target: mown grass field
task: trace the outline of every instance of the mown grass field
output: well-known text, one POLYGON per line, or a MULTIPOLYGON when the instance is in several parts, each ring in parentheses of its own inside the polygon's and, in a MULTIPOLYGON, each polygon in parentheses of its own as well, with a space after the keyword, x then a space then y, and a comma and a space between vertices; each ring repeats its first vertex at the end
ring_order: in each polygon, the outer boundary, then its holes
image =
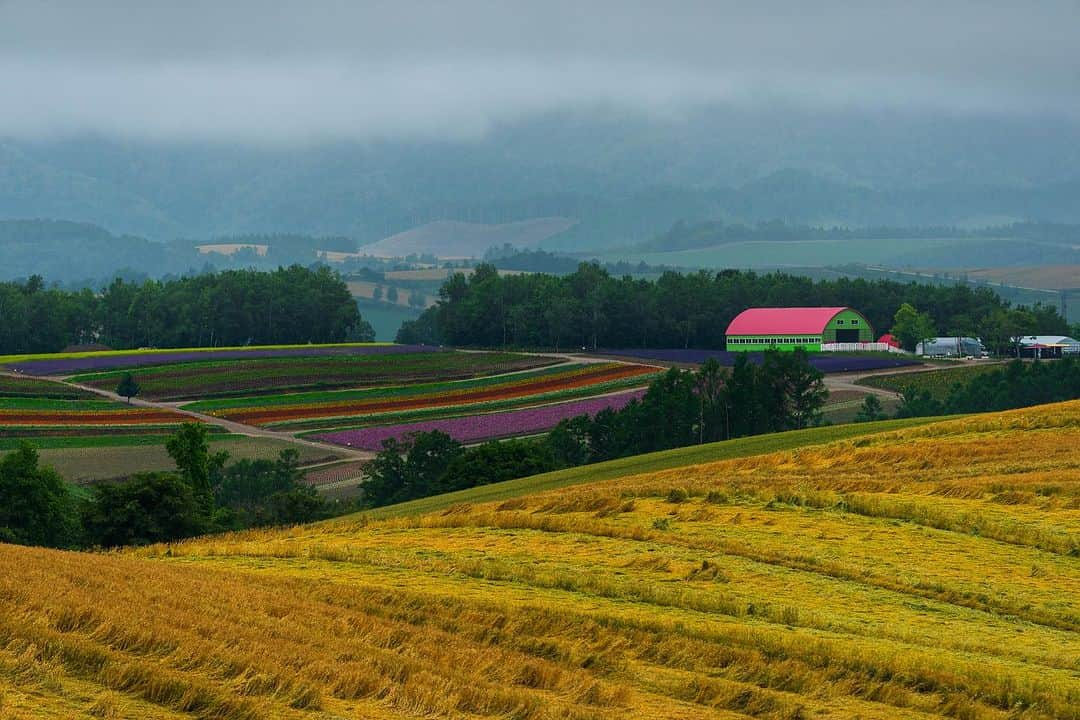
POLYGON ((1001 363, 984 363, 964 365, 920 372, 899 373, 868 376, 858 380, 859 384, 893 391, 901 394, 910 388, 918 392, 927 391, 936 399, 943 400, 954 384, 967 382, 977 376, 1002 369, 1001 363))
POLYGON ((88 555, 0 545, 0 712, 8 717, 446 718, 965 718, 1080 718, 1080 401, 1053 406, 934 422, 821 429, 642 457, 477 490, 473 494, 315 525, 200 539, 120 554, 88 555))
MULTIPOLYGON (((188 362, 137 369, 133 373, 140 387, 140 397, 157 400, 173 400, 239 396, 390 384, 416 383, 474 377, 539 367, 557 362, 554 358, 505 353, 422 352, 390 356, 376 355, 234 359, 205 362, 188 362)), ((73 382, 104 390, 114 390, 125 371, 110 371, 75 376, 73 382)))

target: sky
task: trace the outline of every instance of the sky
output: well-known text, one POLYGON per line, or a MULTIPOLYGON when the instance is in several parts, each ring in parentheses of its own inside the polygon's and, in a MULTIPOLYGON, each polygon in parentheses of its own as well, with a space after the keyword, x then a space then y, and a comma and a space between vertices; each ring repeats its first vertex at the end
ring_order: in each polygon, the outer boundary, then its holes
POLYGON ((216 1, 208 2, 0 0, 0 136, 34 140, 91 133, 137 140, 288 144, 344 140, 481 137, 496 124, 547 112, 602 107, 664 118, 703 107, 795 107, 807 111, 892 110, 929 114, 1040 115, 1080 118, 1080 0, 940 2, 636 2, 632 0, 445 2, 216 1))

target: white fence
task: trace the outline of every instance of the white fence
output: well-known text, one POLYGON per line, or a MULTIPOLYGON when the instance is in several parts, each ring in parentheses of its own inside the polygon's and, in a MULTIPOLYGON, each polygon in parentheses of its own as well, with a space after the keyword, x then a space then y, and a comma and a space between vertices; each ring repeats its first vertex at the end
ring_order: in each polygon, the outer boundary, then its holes
POLYGON ((887 343, 877 342, 857 342, 853 343, 822 343, 821 350, 827 352, 866 352, 870 351, 881 352, 888 352, 900 354, 910 354, 909 352, 893 346, 887 343))

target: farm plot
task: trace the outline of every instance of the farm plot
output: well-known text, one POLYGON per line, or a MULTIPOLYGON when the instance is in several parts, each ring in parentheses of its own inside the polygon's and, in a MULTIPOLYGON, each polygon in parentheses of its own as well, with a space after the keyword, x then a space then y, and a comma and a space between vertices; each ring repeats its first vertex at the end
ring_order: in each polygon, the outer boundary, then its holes
POLYGON ((12 371, 35 376, 67 376, 79 373, 202 361, 215 361, 235 359, 375 355, 394 355, 433 351, 431 347, 378 343, 359 343, 355 344, 264 346, 220 348, 152 349, 0 356, 0 364, 12 371))
MULTIPOLYGON (((184 399, 223 397, 337 388, 403 384, 498 374, 553 364, 560 361, 556 358, 505 353, 466 353, 437 351, 402 355, 390 361, 384 356, 374 355, 322 357, 248 358, 208 362, 196 362, 159 366, 138 371, 135 376, 144 398, 167 401, 184 399)), ((74 382, 101 389, 114 390, 125 370, 76 376, 74 382)))
POLYGON ((396 422, 408 417, 402 413, 419 413, 423 417, 481 412, 499 408, 541 403, 612 392, 622 389, 646 385, 658 370, 646 366, 615 363, 594 363, 561 366, 508 375, 460 381, 323 393, 311 393, 191 403, 184 408, 252 425, 272 426, 278 429, 302 429, 396 422))
POLYGON ((959 383, 965 383, 977 376, 1002 369, 1001 363, 982 363, 914 373, 903 373, 879 375, 862 378, 858 381, 860 385, 890 390, 899 394, 911 389, 919 392, 928 391, 934 399, 943 400, 953 385, 959 383))
MULTIPOLYGON (((827 374, 836 373, 860 372, 919 365, 920 361, 906 357, 889 355, 825 353, 809 354, 810 365, 827 374)), ((733 366, 738 356, 745 353, 716 350, 690 349, 635 349, 613 349, 600 351, 596 354, 676 364, 700 364, 709 359, 716 359, 722 366, 733 366)), ((760 363, 763 359, 763 353, 747 353, 751 362, 760 363)))

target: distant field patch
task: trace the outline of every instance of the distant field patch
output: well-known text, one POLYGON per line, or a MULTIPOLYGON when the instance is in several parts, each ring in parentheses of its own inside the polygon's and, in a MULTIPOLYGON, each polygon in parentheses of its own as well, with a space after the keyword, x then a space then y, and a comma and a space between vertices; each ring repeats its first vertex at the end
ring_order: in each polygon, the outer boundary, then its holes
POLYGON ((899 241, 882 239, 862 238, 834 240, 780 241, 755 241, 733 242, 706 248, 667 252, 621 252, 604 255, 603 259, 613 261, 644 262, 651 265, 671 265, 687 267, 728 268, 777 268, 797 266, 815 267, 853 263, 896 265, 910 264, 899 260, 915 254, 975 246, 985 242, 985 238, 967 238, 944 237, 940 238, 909 238, 899 241))
POLYGON ((862 378, 858 384, 902 393, 913 388, 916 392, 928 391, 934 399, 943 400, 954 384, 967 382, 973 378, 987 373, 1001 370, 1004 366, 999 363, 982 363, 921 372, 878 375, 862 378))
POLYGON ((1073 288, 1080 288, 1080 264, 1062 264, 1019 267, 1011 267, 968 269, 963 270, 969 279, 976 279, 1016 286, 1049 290, 1073 288))
POLYGON ((435 304, 438 298, 433 295, 417 290, 415 291, 398 287, 396 301, 391 302, 387 296, 387 290, 392 286, 368 281, 348 281, 347 286, 353 297, 375 301, 376 288, 382 288, 382 295, 379 301, 391 305, 396 305, 404 307, 413 307, 408 300, 414 291, 422 296, 424 301, 422 307, 429 307, 435 304))
POLYGON ((222 255, 231 256, 242 250, 252 250, 259 256, 266 256, 269 248, 267 244, 230 243, 218 243, 216 244, 205 244, 196 246, 200 254, 209 254, 213 253, 222 255))
MULTIPOLYGON (((389 360, 384 354, 335 356, 242 358, 208 362, 190 362, 146 368, 134 372, 143 397, 156 400, 173 400, 302 391, 308 390, 424 382, 435 380, 473 377, 521 370, 556 363, 557 359, 538 356, 504 353, 471 353, 440 351, 400 353, 389 360)), ((72 381, 99 389, 114 390, 123 374, 123 370, 96 374, 75 376, 72 381)))

